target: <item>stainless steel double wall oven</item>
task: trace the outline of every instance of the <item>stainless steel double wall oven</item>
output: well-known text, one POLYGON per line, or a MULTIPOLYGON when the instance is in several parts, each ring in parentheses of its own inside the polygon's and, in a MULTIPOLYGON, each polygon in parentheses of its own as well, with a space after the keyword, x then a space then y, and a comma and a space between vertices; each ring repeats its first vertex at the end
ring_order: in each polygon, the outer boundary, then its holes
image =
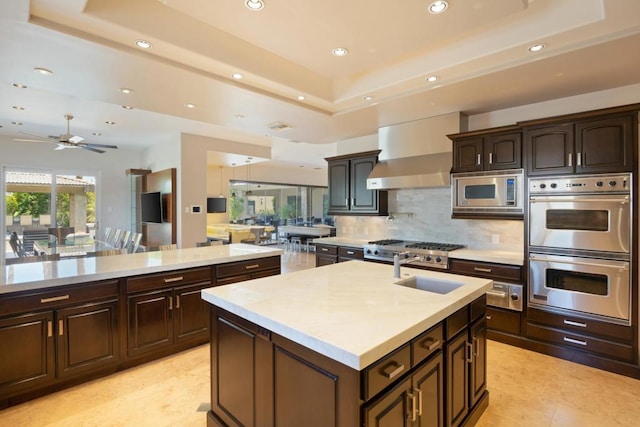
POLYGON ((545 309, 578 312, 582 315, 629 326, 631 317, 631 267, 632 217, 632 184, 631 173, 579 176, 553 176, 542 178, 530 178, 529 183, 529 306, 545 309))

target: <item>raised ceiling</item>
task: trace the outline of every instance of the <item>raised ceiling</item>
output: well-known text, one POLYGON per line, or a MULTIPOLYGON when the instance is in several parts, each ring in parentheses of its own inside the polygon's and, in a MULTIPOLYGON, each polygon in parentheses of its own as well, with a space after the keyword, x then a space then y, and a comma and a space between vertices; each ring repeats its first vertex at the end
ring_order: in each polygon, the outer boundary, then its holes
POLYGON ((91 141, 141 149, 157 142, 176 141, 182 132, 262 146, 277 146, 280 160, 317 166, 322 164, 322 149, 311 149, 312 155, 300 157, 300 149, 286 150, 286 144, 323 144, 375 133, 378 127, 456 111, 473 114, 638 83, 640 79, 640 19, 639 0, 450 0, 447 12, 436 16, 427 12, 428 0, 325 0, 320 2, 267 0, 259 13, 246 8, 243 0, 0 0, 0 81, 0 134, 15 136, 22 132, 45 135, 59 135, 65 126, 63 114, 74 113, 73 132, 91 141), (337 46, 348 49, 348 56, 334 57, 330 51, 337 46), (33 72, 34 67, 46 67, 55 73, 47 77, 33 72), (144 51, 134 44, 140 38, 149 41, 153 47, 144 51), (546 47, 535 54, 526 48, 540 42, 546 47), (440 77, 435 83, 425 81, 430 74, 440 77), (122 87, 134 89, 130 95, 119 92, 122 87), (289 151, 296 154, 292 159, 281 158, 289 151), (243 79, 233 80, 232 73, 242 73, 243 79), (25 84, 29 89, 14 88, 13 83, 25 84))

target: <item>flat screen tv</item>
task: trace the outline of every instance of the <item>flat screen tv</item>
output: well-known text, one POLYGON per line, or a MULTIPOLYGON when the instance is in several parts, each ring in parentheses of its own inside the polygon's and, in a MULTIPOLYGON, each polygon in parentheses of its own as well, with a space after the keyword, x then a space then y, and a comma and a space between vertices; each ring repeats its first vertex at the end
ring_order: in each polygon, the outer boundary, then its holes
POLYGON ((222 213, 226 212, 226 203, 227 199, 223 197, 208 197, 207 200, 207 213, 222 213))
POLYGON ((141 216, 141 221, 147 223, 162 223, 162 197, 160 192, 146 192, 141 194, 140 204, 141 216))

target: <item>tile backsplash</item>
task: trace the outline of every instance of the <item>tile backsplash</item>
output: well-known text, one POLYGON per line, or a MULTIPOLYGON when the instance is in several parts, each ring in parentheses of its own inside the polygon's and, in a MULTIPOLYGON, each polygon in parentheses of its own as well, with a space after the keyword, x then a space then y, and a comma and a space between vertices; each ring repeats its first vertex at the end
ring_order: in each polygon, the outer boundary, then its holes
POLYGON ((522 220, 471 220, 451 218, 451 195, 450 188, 439 188, 403 190, 392 190, 388 192, 390 217, 340 216, 335 217, 338 236, 372 240, 391 238, 418 241, 427 241, 464 244, 471 248, 512 251, 524 251, 524 225, 522 220))

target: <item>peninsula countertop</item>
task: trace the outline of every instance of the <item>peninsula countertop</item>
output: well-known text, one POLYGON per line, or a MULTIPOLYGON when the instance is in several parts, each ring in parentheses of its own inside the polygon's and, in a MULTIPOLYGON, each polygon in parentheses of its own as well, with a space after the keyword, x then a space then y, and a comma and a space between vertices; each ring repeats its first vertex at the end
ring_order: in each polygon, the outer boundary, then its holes
POLYGON ((395 279, 393 266, 361 261, 350 261, 317 268, 206 289, 201 292, 206 301, 352 368, 361 370, 388 353, 436 324, 485 293, 493 285, 491 280, 431 271, 402 268, 401 279, 395 279), (464 285, 446 294, 439 294, 394 284, 414 276, 419 276, 463 283, 464 285))
POLYGON ((0 295, 13 292, 102 280, 182 269, 277 256, 283 253, 281 249, 244 244, 232 244, 164 251, 158 251, 121 255, 76 258, 1 266, 4 274, 0 278, 0 295))

